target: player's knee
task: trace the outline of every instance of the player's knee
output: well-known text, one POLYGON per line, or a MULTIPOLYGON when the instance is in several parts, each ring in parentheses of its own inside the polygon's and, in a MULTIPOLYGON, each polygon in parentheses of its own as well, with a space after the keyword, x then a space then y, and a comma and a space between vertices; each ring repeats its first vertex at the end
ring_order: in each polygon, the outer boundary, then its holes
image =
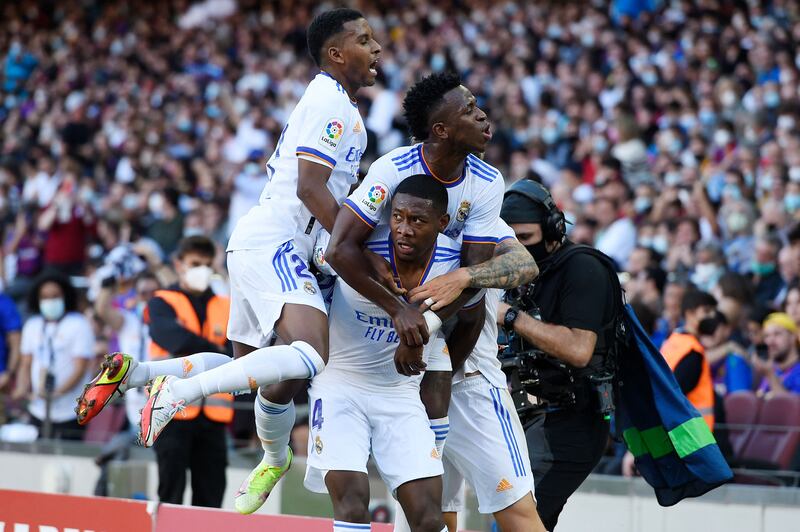
POLYGON ((433 501, 428 501, 411 515, 406 515, 412 532, 440 532, 445 525, 443 519, 440 505, 434 504, 433 501))
POLYGON ((370 522, 370 517, 368 503, 368 497, 365 497, 358 493, 346 493, 334 501, 336 519, 352 523, 370 522))
POLYGON ((442 517, 441 510, 431 506, 431 509, 424 512, 415 519, 409 518, 409 524, 412 532, 441 532, 445 525, 442 517))
POLYGON ((433 419, 447 416, 449 407, 451 374, 448 372, 426 372, 421 384, 420 391, 420 396, 429 417, 433 419))

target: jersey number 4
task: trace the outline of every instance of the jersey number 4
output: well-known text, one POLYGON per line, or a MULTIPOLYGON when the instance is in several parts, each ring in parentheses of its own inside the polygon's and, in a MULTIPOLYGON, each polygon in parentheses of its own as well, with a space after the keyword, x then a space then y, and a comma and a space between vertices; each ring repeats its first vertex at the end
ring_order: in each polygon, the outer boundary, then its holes
POLYGON ((324 421, 322 413, 322 399, 316 399, 313 407, 312 416, 312 429, 320 430, 324 421))

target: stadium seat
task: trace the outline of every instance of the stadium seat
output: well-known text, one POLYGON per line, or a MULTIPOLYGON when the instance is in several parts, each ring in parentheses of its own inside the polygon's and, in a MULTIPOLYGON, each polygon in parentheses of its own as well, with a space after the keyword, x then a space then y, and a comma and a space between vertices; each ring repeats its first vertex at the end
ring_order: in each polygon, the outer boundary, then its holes
POLYGON ((800 395, 794 394, 775 394, 764 399, 757 420, 757 425, 739 457, 745 462, 749 462, 753 465, 763 464, 765 468, 771 468, 784 470, 789 469, 800 442, 800 395))
POLYGON ((727 395, 724 399, 726 422, 732 426, 728 428, 729 439, 733 452, 733 456, 738 458, 746 446, 754 430, 754 426, 757 420, 759 409, 761 402, 760 398, 752 391, 742 390, 727 395))

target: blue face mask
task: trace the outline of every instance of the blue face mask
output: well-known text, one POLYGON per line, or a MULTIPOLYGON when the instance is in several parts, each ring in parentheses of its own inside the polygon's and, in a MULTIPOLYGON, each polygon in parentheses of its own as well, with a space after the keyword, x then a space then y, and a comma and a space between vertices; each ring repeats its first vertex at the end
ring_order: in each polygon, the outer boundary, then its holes
POLYGON ((732 200, 737 201, 742 199, 742 193, 740 187, 736 185, 730 184, 726 184, 722 190, 722 196, 728 198, 732 200))
POLYGON ((761 276, 765 276, 769 275, 775 271, 776 267, 775 263, 761 263, 754 260, 751 265, 751 270, 753 274, 761 276))
POLYGON ((800 194, 787 194, 784 198, 784 206, 788 212, 793 213, 799 209, 800 209, 800 194))

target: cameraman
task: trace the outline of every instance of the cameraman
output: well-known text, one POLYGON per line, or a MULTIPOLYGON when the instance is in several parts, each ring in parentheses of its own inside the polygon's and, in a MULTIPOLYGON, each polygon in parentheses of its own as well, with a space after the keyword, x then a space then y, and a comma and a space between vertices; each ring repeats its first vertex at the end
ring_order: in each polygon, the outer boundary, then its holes
POLYGON ((531 359, 534 365, 542 365, 538 372, 543 390, 538 393, 535 386, 526 385, 525 390, 539 400, 525 424, 539 513, 547 529, 554 530, 564 504, 598 463, 605 449, 609 432, 610 392, 605 395, 607 402, 601 401, 597 390, 609 391, 614 367, 608 363, 607 348, 613 345, 615 317, 620 310, 621 292, 612 278, 613 272, 599 258, 581 250, 565 255, 575 244, 566 239, 564 216, 543 186, 531 180, 521 180, 508 189, 502 207, 501 218, 508 223, 539 265, 541 272, 534 285, 521 289, 528 294, 520 308, 503 303, 498 310, 498 321, 508 333, 514 333, 522 342, 522 350, 536 349, 544 354, 531 359), (596 386, 600 380, 608 384, 606 388, 596 386))

